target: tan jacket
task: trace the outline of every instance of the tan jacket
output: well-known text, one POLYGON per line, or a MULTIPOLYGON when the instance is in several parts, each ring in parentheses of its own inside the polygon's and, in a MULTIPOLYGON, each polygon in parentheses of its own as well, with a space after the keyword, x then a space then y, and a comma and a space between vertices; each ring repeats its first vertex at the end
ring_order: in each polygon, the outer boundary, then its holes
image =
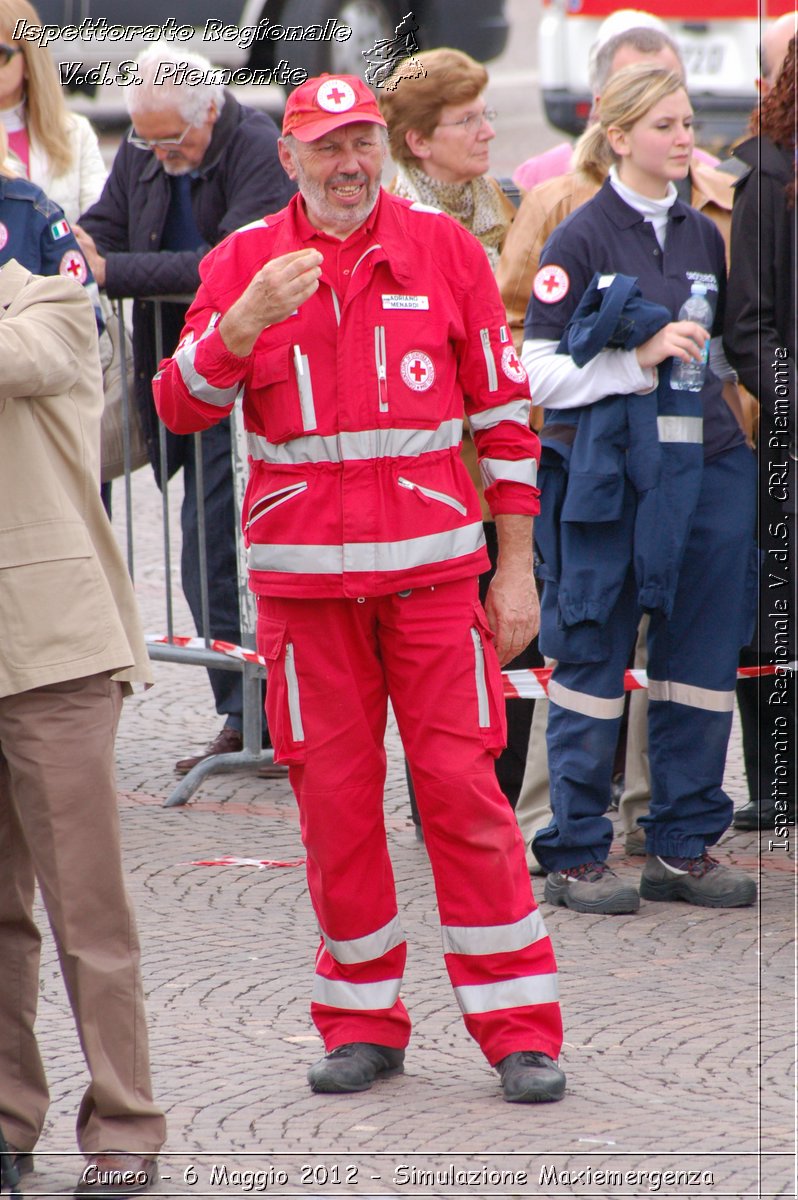
POLYGON ((132 584, 99 495, 99 432, 103 401, 94 311, 82 286, 59 276, 37 278, 13 260, 0 269, 0 631, 0 697, 109 670, 122 682, 151 680, 132 584))
MULTIPOLYGON (((550 235, 563 219, 595 195, 600 185, 576 173, 568 173, 546 181, 525 194, 504 244, 496 276, 517 352, 521 350, 526 309, 543 246, 550 235)), ((714 221, 724 241, 728 267, 734 180, 731 176, 699 161, 691 166, 692 206, 714 221)), ((736 388, 732 381, 724 387, 724 394, 750 442, 758 405, 742 387, 736 388)), ((538 427, 543 415, 540 410, 533 409, 533 427, 538 427)))

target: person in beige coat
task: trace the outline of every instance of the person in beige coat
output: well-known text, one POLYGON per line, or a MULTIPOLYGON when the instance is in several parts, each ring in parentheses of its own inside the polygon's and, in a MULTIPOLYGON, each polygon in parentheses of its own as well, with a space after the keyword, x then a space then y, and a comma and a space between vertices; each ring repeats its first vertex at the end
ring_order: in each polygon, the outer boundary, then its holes
POLYGON ((77 1143, 88 1159, 75 1194, 129 1196, 148 1187, 157 1177, 155 1158, 165 1138, 165 1118, 152 1096, 137 933, 123 878, 114 765, 114 738, 123 696, 135 681, 149 682, 149 669, 132 586, 99 495, 99 429, 103 402, 94 311, 84 289, 71 279, 34 276, 13 260, 0 269, 0 774, 0 1124, 20 1169, 29 1171, 49 1102, 46 1078, 34 1032, 41 938, 32 916, 36 880, 51 924, 90 1079, 77 1116, 77 1143), (128 1170, 136 1181, 128 1188, 121 1179, 128 1170))

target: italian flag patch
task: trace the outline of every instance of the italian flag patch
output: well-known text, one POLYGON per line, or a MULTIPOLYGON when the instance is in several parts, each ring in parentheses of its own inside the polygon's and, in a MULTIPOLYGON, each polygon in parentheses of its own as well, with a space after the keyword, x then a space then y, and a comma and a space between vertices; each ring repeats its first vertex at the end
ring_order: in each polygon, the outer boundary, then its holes
POLYGON ((70 234, 71 230, 66 218, 54 223, 50 227, 50 232, 53 240, 58 240, 70 234))

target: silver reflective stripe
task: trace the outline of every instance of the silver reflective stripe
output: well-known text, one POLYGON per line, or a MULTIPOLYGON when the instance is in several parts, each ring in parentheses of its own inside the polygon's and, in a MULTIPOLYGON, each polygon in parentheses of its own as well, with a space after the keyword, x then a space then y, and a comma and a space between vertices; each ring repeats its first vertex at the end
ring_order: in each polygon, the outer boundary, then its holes
POLYGON ((405 570, 435 562, 447 561, 473 553, 484 545, 484 535, 481 522, 476 522, 456 530, 388 543, 350 543, 343 545, 291 545, 257 544, 250 546, 248 553, 248 565, 251 570, 317 574, 340 574, 344 572, 384 572, 405 570))
POLYGON ((548 936, 541 913, 537 910, 517 922, 505 925, 478 927, 464 927, 442 926, 443 953, 454 953, 464 955, 485 955, 520 951, 548 936))
POLYGON ((296 438, 284 444, 272 444, 259 435, 248 434, 248 450, 252 458, 278 465, 289 465, 311 462, 365 461, 379 458, 400 457, 417 457, 422 454, 459 447, 462 437, 462 421, 456 417, 443 422, 436 429, 377 429, 326 435, 312 435, 296 438))
POLYGON ((304 731, 302 722, 298 679, 295 662, 294 647, 292 643, 287 643, 285 654, 285 670, 289 715, 293 740, 299 742, 304 740, 304 731))
POLYGON ((586 716, 601 719, 616 719, 623 715, 624 703, 625 699, 623 695, 616 699, 607 699, 572 690, 551 679, 548 686, 548 696, 550 701, 555 703, 562 708, 586 716))
POLYGON ((482 985, 467 985, 453 988, 461 1011, 466 1014, 475 1014, 556 1002, 559 998, 557 974, 543 974, 482 985))
POLYGON ((708 689, 673 681, 659 681, 649 678, 648 685, 649 700, 654 701, 668 701, 708 711, 725 713, 734 711, 735 690, 725 691, 708 689))
POLYGON ((466 507, 457 499, 449 495, 421 485, 407 479, 399 475, 397 483, 408 490, 414 491, 426 497, 437 501, 443 503, 457 511, 462 515, 466 515, 467 511, 466 507))
POLYGON ((212 332, 216 322, 214 320, 200 339, 176 352, 174 359, 184 383, 191 395, 204 402, 221 407, 226 407, 234 402, 241 387, 239 383, 226 388, 218 388, 208 383, 195 367, 195 358, 197 349, 203 340, 212 332))
POLYGON ((404 934, 397 914, 388 924, 373 933, 360 938, 343 941, 332 939, 322 931, 322 935, 326 948, 335 961, 341 964, 357 964, 377 959, 405 941, 404 934))
POLYGON ((374 983, 354 984, 343 981, 329 979, 315 975, 312 994, 313 1001, 330 1007, 353 1010, 373 1010, 390 1009, 397 1002, 401 985, 401 979, 390 979, 374 983))
POLYGON ((490 342, 490 334, 487 328, 480 329, 480 337, 486 364, 489 391, 494 392, 498 390, 498 378, 495 360, 490 342))
POLYGON ((335 291, 331 287, 331 294, 336 318, 337 324, 340 325, 341 315, 340 303, 335 291))
POLYGON ((671 415, 661 415, 657 417, 658 438, 661 443, 680 443, 703 444, 703 418, 671 415))
POLYGON ((293 348, 293 361, 299 391, 300 409, 302 414, 303 430, 310 431, 317 427, 309 362, 307 355, 302 354, 299 346, 295 344, 293 348))
POLYGON ((537 462, 533 459, 508 460, 481 458, 478 463, 483 486, 486 488, 501 480, 515 482, 534 487, 537 483, 537 462))
POLYGON ((484 649, 479 631, 472 627, 471 632, 475 654, 475 682, 478 705, 478 723, 480 728, 488 728, 490 723, 489 700, 486 679, 484 655, 484 649))
POLYGON ((512 421, 525 426, 529 425, 531 405, 531 400, 517 400, 504 405, 497 406, 488 410, 468 414, 469 423, 472 429, 478 431, 495 427, 502 421, 512 421))

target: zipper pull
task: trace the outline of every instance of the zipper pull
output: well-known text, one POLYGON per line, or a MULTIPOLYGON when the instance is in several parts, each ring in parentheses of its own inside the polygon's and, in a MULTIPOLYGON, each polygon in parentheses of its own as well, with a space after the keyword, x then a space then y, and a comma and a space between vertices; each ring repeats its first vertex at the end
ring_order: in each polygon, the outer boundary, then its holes
POLYGON ((375 331, 375 361, 378 384, 378 401, 379 411, 384 413, 389 410, 387 391, 387 362, 385 342, 385 326, 376 326, 375 331))

